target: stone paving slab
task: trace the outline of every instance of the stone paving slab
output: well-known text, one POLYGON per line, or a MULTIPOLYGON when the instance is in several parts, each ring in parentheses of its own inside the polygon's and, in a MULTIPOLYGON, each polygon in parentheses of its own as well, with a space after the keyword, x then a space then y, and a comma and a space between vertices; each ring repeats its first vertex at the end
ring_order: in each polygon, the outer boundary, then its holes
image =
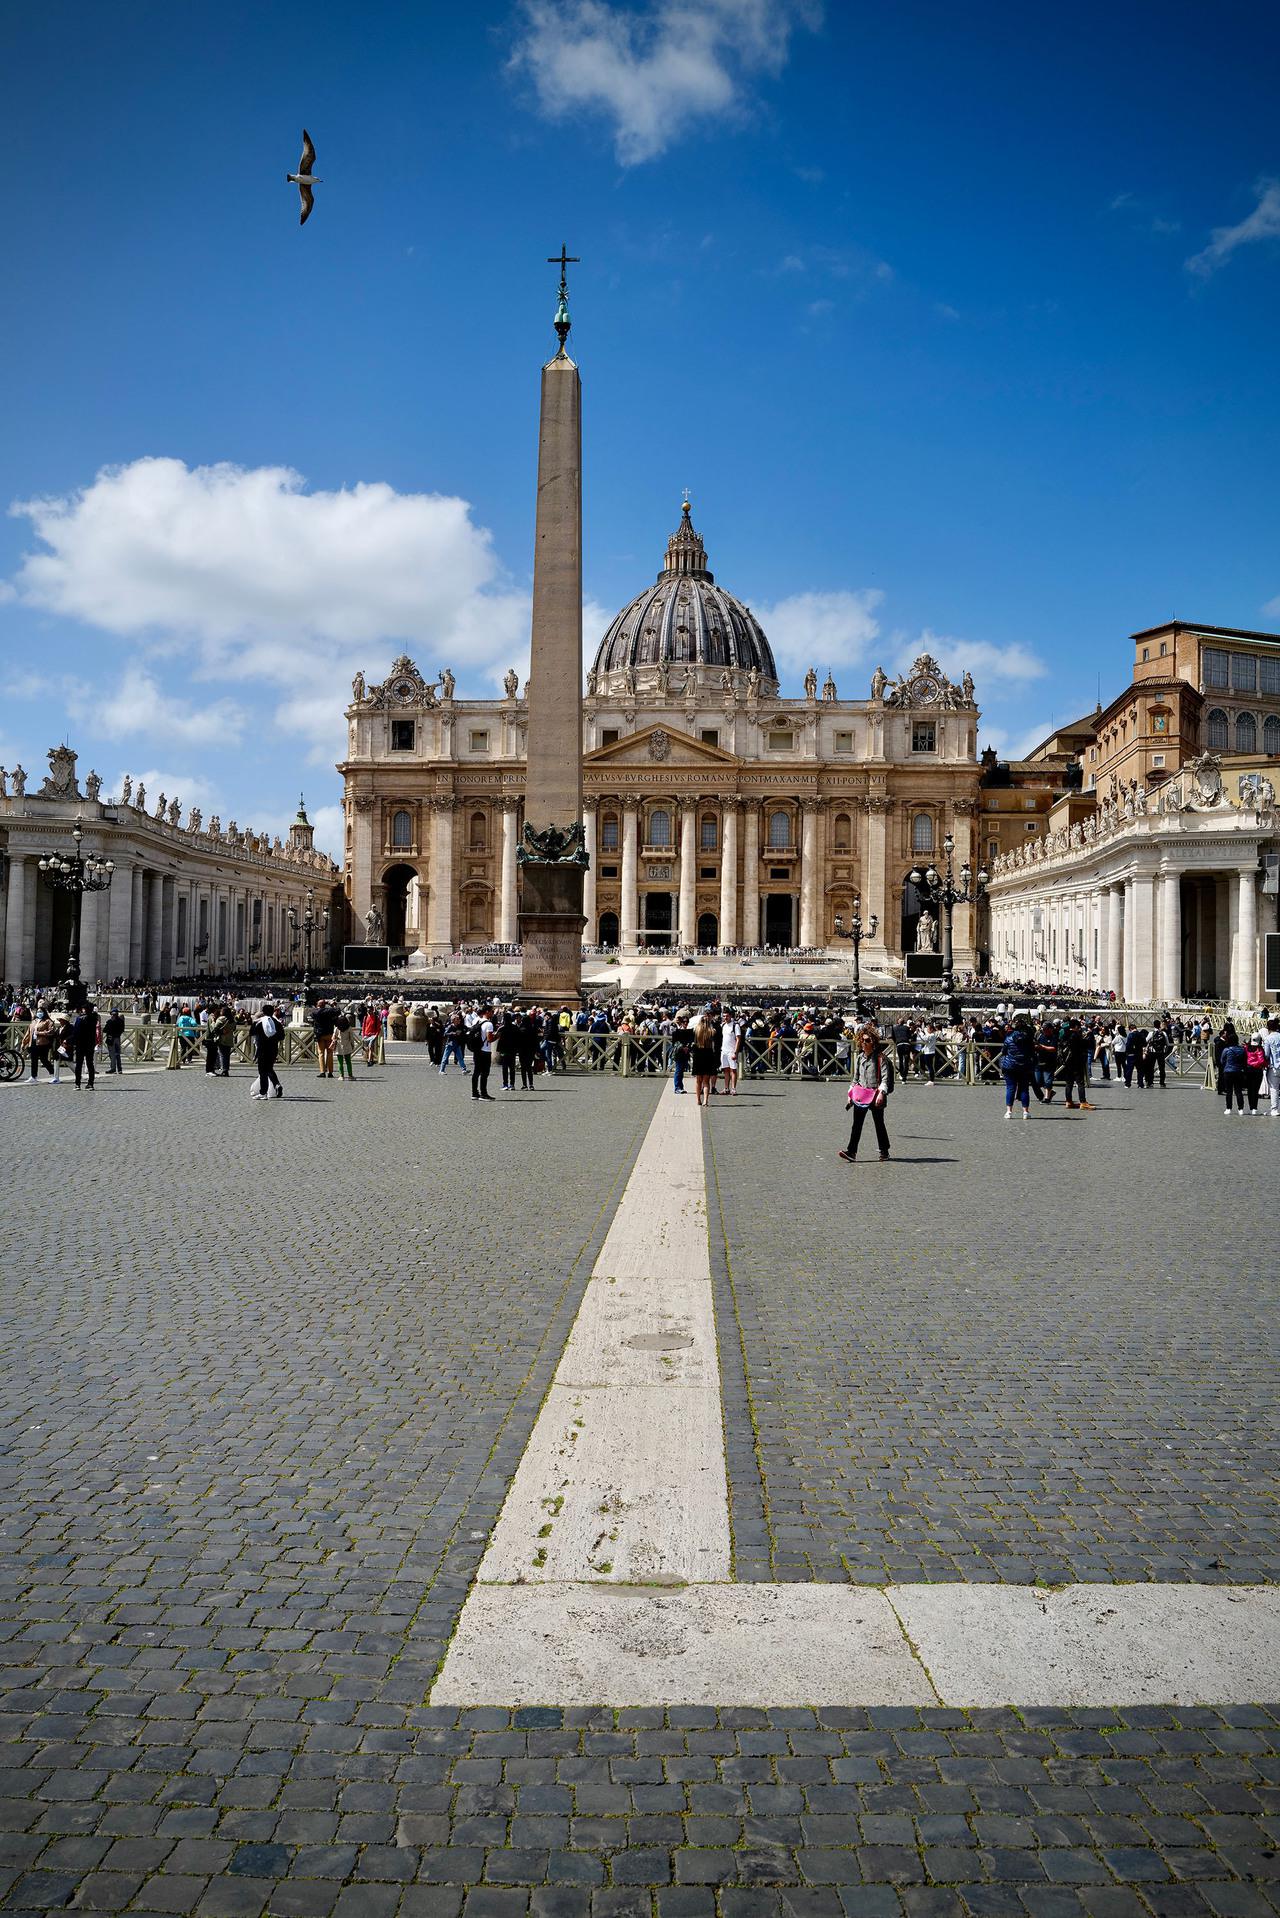
POLYGON ((1031 1122, 1004 1123, 999 1092, 904 1085, 890 1100, 894 1160, 845 1166, 835 1155, 848 1136, 842 1087, 745 1083, 739 1098, 713 1100, 709 1115, 709 1194, 738 1578, 907 1584, 937 1580, 1069 1583, 1116 1579, 1251 1584, 1280 1577, 1280 1356, 1274 1191, 1280 1123, 1222 1121, 1220 1102, 1196 1087, 1095 1091, 1096 1112, 1034 1109, 1031 1122))

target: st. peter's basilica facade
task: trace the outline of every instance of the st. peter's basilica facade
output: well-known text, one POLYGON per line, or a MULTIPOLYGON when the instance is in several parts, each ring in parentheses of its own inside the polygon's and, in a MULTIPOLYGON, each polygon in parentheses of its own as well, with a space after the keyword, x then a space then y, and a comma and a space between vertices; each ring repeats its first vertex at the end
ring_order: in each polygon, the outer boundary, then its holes
MULTIPOLYGON (((782 698, 769 640, 747 607, 716 583, 686 503, 657 578, 611 621, 588 672, 582 719, 587 869, 584 943, 633 951, 664 947, 812 949, 839 946, 833 924, 860 900, 864 920, 874 913, 879 927, 864 949, 864 963, 895 969, 915 943, 915 896, 906 876, 954 835, 957 864, 972 856, 979 776, 973 683, 953 684, 928 655, 895 681, 877 669, 865 699, 846 699, 809 669, 803 699, 782 698)), ((369 923, 394 947, 429 955, 517 941, 527 702, 513 672, 499 700, 458 699, 450 671, 430 683, 403 657, 380 686, 354 681, 344 762, 344 876, 356 939, 369 923)), ((957 965, 972 964, 974 939, 968 907, 954 921, 957 965)))

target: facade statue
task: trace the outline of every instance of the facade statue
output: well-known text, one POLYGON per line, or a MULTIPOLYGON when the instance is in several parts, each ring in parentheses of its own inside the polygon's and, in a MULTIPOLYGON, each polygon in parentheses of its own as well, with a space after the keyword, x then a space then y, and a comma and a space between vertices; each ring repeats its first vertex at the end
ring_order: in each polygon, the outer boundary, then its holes
POLYGON ((188 818, 188 830, 193 833, 197 833, 201 830, 202 820, 202 813, 199 807, 191 807, 188 818))
POLYGON ((101 777, 92 768, 85 778, 85 796, 91 802, 97 802, 100 796, 102 783, 101 777))
POLYGON ((132 802, 132 780, 130 775, 126 773, 122 781, 121 798, 121 805, 130 806, 132 802))
POLYGON ((934 953, 937 949, 937 923, 927 906, 920 914, 917 922, 915 947, 916 953, 934 953))
POLYGON ((371 903, 365 915, 366 940, 369 945, 377 945, 382 943, 383 922, 381 913, 376 903, 371 903))
POLYGON ((512 700, 516 697, 519 685, 518 674, 514 668, 509 668, 504 677, 503 684, 506 697, 512 700))
POLYGON ((972 674, 967 670, 962 677, 961 688, 963 699, 966 704, 972 705, 975 700, 975 686, 972 674))
POLYGON ((7 783, 7 770, 2 766, 0 766, 0 799, 6 799, 8 796, 7 783))
POLYGON ((455 674, 447 667, 441 670, 439 677, 442 698, 449 700, 453 698, 456 684, 455 674))
POLYGON ((361 703, 365 699, 366 691, 365 679, 363 673, 358 671, 355 675, 352 682, 352 694, 354 703, 361 703))
POLYGON ((731 672, 727 668, 721 673, 720 680, 720 684, 721 690, 730 693, 733 691, 733 680, 731 672))
POLYGON ((155 817, 162 820, 165 815, 167 807, 167 799, 163 791, 159 795, 155 810, 155 817))
POLYGON ((13 797, 18 798, 25 796, 26 782, 26 772, 19 762, 15 767, 12 774, 13 784, 13 797))
POLYGON ((136 809, 140 812, 145 812, 146 791, 145 784, 140 782, 137 789, 136 802, 136 809))
POLYGON ((748 672, 747 681, 747 697, 749 703, 754 704, 758 699, 760 691, 762 677, 758 667, 753 666, 748 672))
POLYGON ((595 698, 598 692, 598 674, 594 668, 588 670, 586 676, 586 687, 588 697, 595 698))
POLYGON ((220 838, 222 831, 220 817, 216 814, 211 816, 208 831, 210 837, 216 839, 220 838))
POLYGON ((834 702, 838 697, 836 685, 829 671, 823 686, 822 693, 823 700, 827 702, 834 702))
POLYGON ((171 826, 177 827, 180 821, 181 809, 179 800, 175 798, 170 803, 168 809, 168 821, 171 826))
POLYGON ((49 769, 37 796, 66 799, 81 798, 76 773, 77 754, 65 745, 50 749, 47 754, 49 769))
POLYGON ((658 663, 656 676, 659 691, 664 696, 669 692, 670 669, 668 660, 661 658, 658 663))
POLYGON ((807 699, 812 700, 816 698, 818 685, 816 669, 811 666, 804 676, 804 692, 807 699))
POLYGON ((636 673, 632 665, 628 664, 624 670, 624 689, 628 695, 634 696, 637 690, 636 673))
POLYGON ((877 666, 872 676, 871 689, 871 696, 873 700, 879 700, 883 698, 887 682, 887 677, 882 668, 877 666))

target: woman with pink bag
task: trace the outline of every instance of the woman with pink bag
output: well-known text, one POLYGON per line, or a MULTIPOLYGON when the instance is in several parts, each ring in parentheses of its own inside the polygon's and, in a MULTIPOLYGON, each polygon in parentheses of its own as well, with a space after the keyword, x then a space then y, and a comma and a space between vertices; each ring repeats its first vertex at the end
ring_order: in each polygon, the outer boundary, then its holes
POLYGON ((874 1030, 866 1028, 859 1034, 846 1107, 853 1109, 852 1127, 848 1147, 838 1155, 851 1164, 856 1160, 858 1144, 868 1111, 873 1119, 881 1162, 890 1158, 890 1144, 885 1121, 885 1106, 892 1084, 891 1074, 882 1042, 874 1030))

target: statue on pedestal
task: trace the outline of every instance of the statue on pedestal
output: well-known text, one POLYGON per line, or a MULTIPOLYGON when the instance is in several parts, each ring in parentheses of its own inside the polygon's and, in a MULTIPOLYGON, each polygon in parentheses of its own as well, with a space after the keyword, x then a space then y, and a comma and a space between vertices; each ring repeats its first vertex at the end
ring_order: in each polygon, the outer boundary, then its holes
POLYGON ((917 922, 915 947, 916 953, 929 954, 937 951, 937 923, 927 906, 920 914, 917 922))
POLYGON ((126 773, 123 778, 121 792, 121 805, 130 806, 132 802, 132 776, 126 773))
POLYGON ((97 802, 101 793, 102 780, 95 770, 90 770, 85 779, 85 794, 88 801, 97 802))
POLYGON ((381 913, 376 903, 371 902, 365 916, 366 939, 368 944, 377 945, 382 943, 383 923, 381 913))
POLYGON ((816 669, 811 666, 804 676, 804 687, 805 697, 810 700, 814 700, 817 695, 818 683, 816 669))
POLYGON ((441 697, 446 700, 453 699, 456 683, 455 676, 451 670, 446 667, 440 672, 439 681, 441 689, 441 697))
POLYGON ((514 699, 517 695, 519 683, 518 674, 514 668, 510 668, 505 674, 503 682, 505 694, 508 699, 514 699))
POLYGON ((136 808, 140 813, 145 811, 145 805, 146 793, 145 784, 140 782, 137 789, 136 804, 136 808))
POLYGON ((871 696, 873 700, 882 700, 887 683, 887 677, 882 668, 878 666, 873 674, 871 685, 871 696))

